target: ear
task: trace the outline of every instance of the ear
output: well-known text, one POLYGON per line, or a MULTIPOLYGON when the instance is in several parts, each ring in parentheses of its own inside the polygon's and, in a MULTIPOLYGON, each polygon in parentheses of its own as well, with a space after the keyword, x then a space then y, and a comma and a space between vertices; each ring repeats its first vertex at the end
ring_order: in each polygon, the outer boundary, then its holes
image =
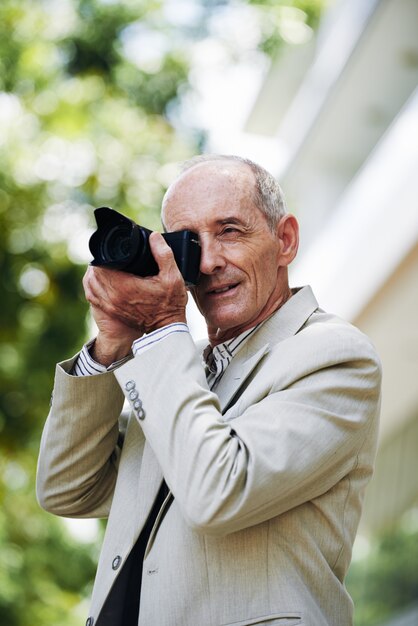
POLYGON ((281 247, 279 261, 279 266, 287 267, 293 260, 297 254, 299 242, 299 225, 296 217, 290 214, 285 214, 279 221, 277 228, 277 235, 281 243, 281 247))

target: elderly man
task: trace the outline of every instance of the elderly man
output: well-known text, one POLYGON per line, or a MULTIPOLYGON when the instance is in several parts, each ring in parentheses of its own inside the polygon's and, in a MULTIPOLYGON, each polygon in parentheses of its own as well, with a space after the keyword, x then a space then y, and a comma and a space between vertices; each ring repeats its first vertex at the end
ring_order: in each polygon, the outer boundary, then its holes
POLYGON ((310 288, 289 289, 288 268, 298 250, 297 220, 285 211, 281 190, 271 175, 249 160, 213 155, 192 160, 167 192, 163 205, 163 221, 168 232, 187 228, 198 234, 201 246, 200 280, 191 292, 208 325, 209 347, 196 346, 187 329, 185 311, 187 292, 171 251, 159 233, 150 236, 150 245, 159 268, 159 275, 143 278, 103 268, 89 267, 83 282, 99 331, 95 340, 85 346, 78 356, 58 365, 52 404, 42 439, 38 475, 38 496, 43 508, 61 516, 109 517, 93 594, 88 626, 218 626, 275 625, 346 626, 352 623, 352 603, 344 585, 366 485, 371 475, 376 446, 380 388, 380 364, 368 339, 354 327, 320 309, 310 288), (128 420, 119 417, 125 397, 133 408, 128 420))

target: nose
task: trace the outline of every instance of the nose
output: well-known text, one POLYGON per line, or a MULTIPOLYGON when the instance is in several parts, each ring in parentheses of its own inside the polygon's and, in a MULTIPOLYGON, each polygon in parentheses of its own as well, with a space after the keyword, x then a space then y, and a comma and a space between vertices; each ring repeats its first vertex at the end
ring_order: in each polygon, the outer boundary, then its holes
POLYGON ((221 246, 214 240, 205 238, 201 238, 200 241, 201 245, 201 249, 200 272, 203 274, 210 275, 218 272, 224 268, 226 264, 225 258, 222 253, 221 246))

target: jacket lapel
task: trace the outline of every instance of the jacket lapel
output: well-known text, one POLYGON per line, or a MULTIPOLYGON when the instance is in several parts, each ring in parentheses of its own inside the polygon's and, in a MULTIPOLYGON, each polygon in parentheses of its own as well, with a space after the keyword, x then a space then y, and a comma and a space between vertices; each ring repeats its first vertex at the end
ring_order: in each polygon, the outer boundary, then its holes
POLYGON ((295 289, 292 297, 275 313, 263 323, 260 327, 248 340, 232 360, 216 389, 216 393, 219 397, 222 413, 225 413, 239 393, 240 389, 252 372, 268 352, 272 346, 296 334, 306 322, 313 312, 319 307, 310 287, 304 287, 300 289, 295 289))
POLYGON ((268 343, 260 349, 248 359, 239 358, 240 352, 236 355, 228 367, 224 375, 220 381, 216 389, 216 393, 219 399, 222 412, 223 414, 229 408, 234 398, 238 393, 245 381, 264 356, 269 350, 269 345, 268 343))

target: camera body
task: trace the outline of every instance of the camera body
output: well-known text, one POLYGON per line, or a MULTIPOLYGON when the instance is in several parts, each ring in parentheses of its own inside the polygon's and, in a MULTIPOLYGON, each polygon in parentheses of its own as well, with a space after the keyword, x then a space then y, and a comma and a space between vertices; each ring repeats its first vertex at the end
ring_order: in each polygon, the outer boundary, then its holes
MULTIPOLYGON (((122 214, 108 207, 101 207, 94 211, 98 229, 90 236, 89 247, 93 257, 92 265, 105 267, 127 272, 141 277, 156 275, 159 271, 158 266, 152 255, 149 243, 149 236, 152 231, 141 226, 122 214)), ((200 246, 198 235, 188 230, 170 232, 162 235, 173 252, 175 260, 186 284, 194 285, 198 282, 200 262, 200 246)))

